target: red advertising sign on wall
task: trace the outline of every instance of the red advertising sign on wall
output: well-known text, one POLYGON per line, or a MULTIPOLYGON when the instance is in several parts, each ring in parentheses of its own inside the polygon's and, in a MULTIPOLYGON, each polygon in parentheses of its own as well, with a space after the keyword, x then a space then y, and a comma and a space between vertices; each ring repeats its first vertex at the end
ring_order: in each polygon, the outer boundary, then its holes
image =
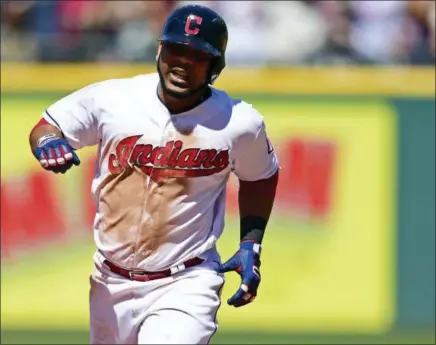
POLYGON ((289 141, 285 144, 285 157, 287 168, 282 171, 286 202, 289 206, 290 210, 301 216, 315 219, 327 217, 331 206, 331 197, 334 166, 336 155, 336 148, 333 142, 297 138, 289 141))
POLYGON ((1 182, 1 244, 2 256, 8 256, 15 248, 36 246, 40 243, 60 237, 66 230, 65 220, 62 212, 61 201, 59 197, 54 190, 54 186, 52 175, 44 171, 31 173, 18 179, 10 179, 1 182))

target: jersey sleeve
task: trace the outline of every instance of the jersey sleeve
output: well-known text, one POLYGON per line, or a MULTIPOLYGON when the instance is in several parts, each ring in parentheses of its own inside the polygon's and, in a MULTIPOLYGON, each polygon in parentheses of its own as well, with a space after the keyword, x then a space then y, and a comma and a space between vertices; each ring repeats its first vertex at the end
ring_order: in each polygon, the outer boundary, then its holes
POLYGON ((254 181, 268 178, 275 174, 279 168, 279 161, 273 146, 267 134, 265 123, 262 116, 255 110, 251 109, 258 115, 253 122, 254 126, 244 133, 234 148, 233 161, 233 172, 240 180, 247 181, 254 181))
POLYGON ((93 146, 99 142, 98 127, 98 122, 96 110, 96 93, 99 83, 83 88, 62 98, 51 105, 44 111, 43 115, 44 119, 52 125, 57 127, 63 134, 73 148, 78 149, 88 146, 93 146))

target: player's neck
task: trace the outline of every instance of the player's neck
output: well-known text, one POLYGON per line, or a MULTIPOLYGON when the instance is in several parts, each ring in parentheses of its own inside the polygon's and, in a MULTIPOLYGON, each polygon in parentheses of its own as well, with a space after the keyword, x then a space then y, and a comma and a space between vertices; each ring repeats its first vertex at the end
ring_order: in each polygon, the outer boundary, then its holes
POLYGON ((195 94, 190 97, 183 99, 176 98, 164 92, 161 84, 159 84, 157 94, 160 100, 167 108, 171 114, 176 115, 190 110, 196 107, 202 103, 206 100, 211 96, 211 91, 209 87, 205 90, 198 94, 195 94))

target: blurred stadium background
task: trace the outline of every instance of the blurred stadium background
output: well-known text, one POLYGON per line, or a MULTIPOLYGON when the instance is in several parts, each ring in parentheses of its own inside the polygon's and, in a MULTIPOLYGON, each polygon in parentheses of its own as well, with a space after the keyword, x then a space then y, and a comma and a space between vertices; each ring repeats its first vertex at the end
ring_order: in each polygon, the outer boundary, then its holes
MULTIPOLYGON (((213 343, 285 343, 377 344, 386 343, 435 344, 435 1, 410 1, 200 1, 218 10, 229 24, 228 65, 215 85, 254 104, 264 115, 281 159, 282 171, 277 203, 264 244, 263 281, 255 304, 236 310, 223 303, 218 314, 220 327, 213 343)), ((181 1, 37 1, 1 1, 1 344, 69 344, 88 343, 88 278, 92 266, 91 257, 94 250, 91 227, 94 208, 89 194, 94 165, 94 147, 81 152, 82 165, 64 177, 43 173, 29 152, 27 135, 47 105, 69 92, 99 80, 131 76, 155 71, 156 40, 166 15, 181 1)), ((238 240, 235 180, 229 186, 227 227, 219 246, 224 258, 233 253, 238 240)), ((222 296, 226 300, 239 283, 237 277, 230 276, 222 296)))

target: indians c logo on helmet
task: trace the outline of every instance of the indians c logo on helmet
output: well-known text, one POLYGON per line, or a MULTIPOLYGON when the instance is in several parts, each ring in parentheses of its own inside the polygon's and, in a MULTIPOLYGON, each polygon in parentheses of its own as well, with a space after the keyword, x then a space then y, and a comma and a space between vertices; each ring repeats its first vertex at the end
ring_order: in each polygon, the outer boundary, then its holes
POLYGON ((200 30, 200 28, 198 27, 202 22, 203 19, 201 17, 194 15, 190 15, 187 19, 185 27, 185 32, 191 35, 197 35, 200 30), (192 24, 197 24, 197 27, 193 27, 194 25, 192 24))
POLYGON ((207 149, 191 148, 183 149, 183 142, 179 140, 175 141, 169 141, 163 146, 154 147, 150 144, 136 144, 143 135, 136 135, 124 139, 119 142, 116 147, 115 152, 110 154, 108 164, 109 171, 113 174, 120 174, 127 166, 138 166, 145 173, 150 176, 155 180, 165 177, 191 177, 208 176, 219 172, 225 169, 229 164, 229 154, 228 150, 217 151, 216 149, 207 149))

